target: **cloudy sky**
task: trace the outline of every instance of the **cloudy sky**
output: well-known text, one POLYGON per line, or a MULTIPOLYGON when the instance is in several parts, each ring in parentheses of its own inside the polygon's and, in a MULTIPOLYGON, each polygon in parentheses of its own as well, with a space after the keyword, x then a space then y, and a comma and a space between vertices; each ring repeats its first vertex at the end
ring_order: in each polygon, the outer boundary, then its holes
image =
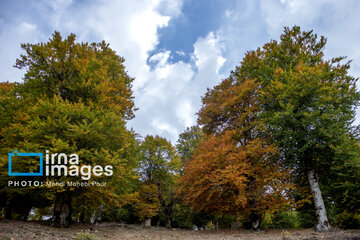
POLYGON ((21 81, 24 72, 12 67, 16 59, 22 53, 20 43, 47 41, 55 30, 60 31, 64 36, 75 32, 79 41, 96 42, 104 40, 120 55, 126 59, 125 65, 130 76, 135 77, 134 87, 135 103, 139 109, 136 113, 136 117, 127 124, 143 136, 151 133, 166 137, 175 143, 179 134, 188 127, 196 123, 196 112, 200 109, 201 98, 207 88, 211 87, 227 76, 241 60, 245 52, 261 46, 272 39, 278 39, 285 26, 300 25, 304 31, 312 29, 318 34, 327 37, 326 57, 345 56, 353 60, 351 74, 356 77, 360 77, 360 1, 349 0, 209 0, 86 0, 0 0, 0 81, 21 81))

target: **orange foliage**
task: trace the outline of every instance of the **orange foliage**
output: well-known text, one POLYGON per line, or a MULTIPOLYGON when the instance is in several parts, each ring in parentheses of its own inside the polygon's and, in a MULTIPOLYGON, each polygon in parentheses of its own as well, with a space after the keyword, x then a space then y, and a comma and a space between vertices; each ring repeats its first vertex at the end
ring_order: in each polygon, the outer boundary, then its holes
POLYGON ((273 212, 289 204, 291 200, 288 193, 291 188, 289 171, 281 166, 279 159, 278 151, 274 145, 270 144, 264 136, 264 123, 259 119, 260 109, 259 91, 261 86, 255 80, 243 78, 238 72, 233 72, 231 76, 207 92, 203 100, 203 106, 199 113, 199 122, 203 127, 204 131, 208 134, 203 142, 199 144, 191 161, 185 166, 185 172, 180 181, 179 196, 196 211, 203 211, 223 215, 246 215, 255 214, 260 215, 266 212, 273 212))
POLYGON ((258 139, 250 141, 247 145, 238 147, 236 142, 232 137, 234 131, 226 131, 223 135, 219 136, 212 135, 198 147, 193 160, 185 167, 185 173, 180 180, 181 185, 178 193, 183 199, 185 203, 191 205, 194 210, 223 215, 244 214, 248 214, 254 210, 259 213, 263 213, 266 211, 274 211, 278 209, 289 202, 286 197, 285 192, 289 186, 287 182, 289 176, 288 172, 273 162, 274 157, 277 153, 274 146, 266 146, 262 140, 258 139))
POLYGON ((158 198, 158 189, 156 185, 154 184, 143 184, 138 191, 131 195, 131 200, 136 211, 137 215, 144 219, 153 217, 153 216, 157 215, 160 210, 160 204, 158 198))

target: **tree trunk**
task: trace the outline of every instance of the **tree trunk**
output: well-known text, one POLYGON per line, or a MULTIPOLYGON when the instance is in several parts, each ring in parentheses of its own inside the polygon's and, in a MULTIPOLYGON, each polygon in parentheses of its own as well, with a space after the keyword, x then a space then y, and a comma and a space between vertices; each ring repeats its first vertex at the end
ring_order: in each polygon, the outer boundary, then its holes
POLYGON ((261 221, 261 219, 259 216, 258 218, 252 221, 252 229, 256 231, 259 229, 261 221))
POLYGON ((94 210, 90 220, 91 225, 92 224, 99 224, 101 222, 102 218, 102 214, 104 206, 105 205, 101 204, 100 205, 99 209, 96 209, 94 210))
POLYGON ((22 210, 21 217, 22 221, 27 221, 29 215, 32 208, 32 206, 30 205, 26 205, 22 210))
POLYGON ((253 212, 250 215, 251 225, 251 229, 256 231, 259 230, 260 225, 261 221, 261 215, 255 212, 256 211, 251 211, 253 212))
POLYGON ((85 223, 85 215, 83 211, 80 212, 79 220, 77 220, 81 223, 85 223))
POLYGON ((231 229, 233 230, 237 230, 241 229, 242 225, 239 221, 235 221, 231 223, 231 229))
POLYGON ((170 214, 166 214, 166 228, 171 229, 172 225, 171 227, 172 224, 171 223, 171 218, 170 214))
POLYGON ((322 195, 318 182, 317 176, 313 169, 312 169, 308 171, 308 179, 312 193, 313 198, 315 207, 316 214, 317 218, 316 231, 324 232, 325 231, 329 231, 331 227, 329 223, 326 210, 322 196, 322 195))
POLYGON ((5 219, 9 219, 9 221, 12 217, 12 209, 11 204, 9 201, 6 203, 5 210, 5 219))
POLYGON ((68 192, 62 192, 57 194, 55 202, 53 220, 54 225, 61 227, 68 227, 71 221, 71 214, 72 210, 71 205, 71 194, 68 192))
POLYGON ((144 221, 144 226, 147 227, 151 227, 151 218, 149 218, 144 221))
POLYGON ((97 216, 96 223, 100 224, 102 220, 102 216, 104 208, 104 206, 105 205, 101 204, 100 203, 99 212, 97 216))

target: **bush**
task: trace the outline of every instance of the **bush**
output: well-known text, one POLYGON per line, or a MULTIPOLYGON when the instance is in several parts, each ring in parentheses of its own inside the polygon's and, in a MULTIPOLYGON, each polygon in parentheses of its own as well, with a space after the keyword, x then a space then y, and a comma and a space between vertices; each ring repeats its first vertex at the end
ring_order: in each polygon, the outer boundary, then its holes
POLYGON ((343 212, 337 215, 336 218, 336 225, 341 228, 346 229, 359 229, 360 227, 360 215, 359 211, 358 211, 354 213, 348 213, 347 211, 343 211, 343 212))
POLYGON ((263 228, 283 228, 287 229, 298 228, 300 225, 299 219, 298 212, 294 211, 283 211, 272 214, 266 213, 263 218, 263 220, 261 226, 263 228))
POLYGON ((179 204, 177 204, 174 206, 174 210, 172 218, 172 226, 176 228, 188 229, 192 229, 193 225, 192 217, 193 215, 192 211, 187 207, 179 204))
POLYGON ((142 222, 138 216, 137 216, 135 211, 132 205, 128 204, 120 208, 106 208, 102 214, 102 221, 107 222, 122 222, 130 224, 138 224, 142 222))
POLYGON ((88 232, 81 232, 76 235, 76 240, 96 240, 96 236, 88 232))
POLYGON ((301 211, 298 213, 299 221, 299 227, 302 228, 313 228, 315 226, 316 222, 316 216, 315 211, 311 209, 312 210, 305 211, 301 211))
POLYGON ((217 220, 218 225, 219 229, 230 229, 232 225, 232 223, 236 221, 236 217, 234 216, 220 216, 217 220))

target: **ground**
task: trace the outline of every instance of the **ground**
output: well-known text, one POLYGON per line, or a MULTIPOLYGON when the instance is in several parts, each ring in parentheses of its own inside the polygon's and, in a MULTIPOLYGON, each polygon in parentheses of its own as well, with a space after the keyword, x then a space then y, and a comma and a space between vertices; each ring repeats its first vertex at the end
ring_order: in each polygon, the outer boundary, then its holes
POLYGON ((252 240, 264 239, 268 240, 277 239, 306 239, 310 240, 321 239, 332 239, 351 240, 360 239, 360 230, 337 230, 327 233, 317 233, 310 229, 281 230, 277 229, 260 231, 258 232, 243 230, 212 230, 198 231, 174 229, 170 230, 163 228, 143 228, 139 226, 131 225, 126 225, 115 223, 105 223, 98 225, 93 225, 75 224, 70 227, 65 229, 46 226, 40 223, 0 220, 0 240, 20 240, 35 239, 48 240, 73 239, 84 240, 88 239, 95 240, 109 239, 114 240, 121 239, 154 239, 159 240, 193 239, 198 240, 202 239, 211 240, 233 240, 237 239, 252 240))

